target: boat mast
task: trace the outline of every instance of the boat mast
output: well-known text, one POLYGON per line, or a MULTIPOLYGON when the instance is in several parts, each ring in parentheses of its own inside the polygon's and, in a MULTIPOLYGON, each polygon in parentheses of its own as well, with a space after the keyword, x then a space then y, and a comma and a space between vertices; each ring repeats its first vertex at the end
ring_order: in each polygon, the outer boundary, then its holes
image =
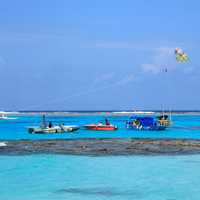
POLYGON ((42 125, 40 125, 44 128, 48 127, 47 126, 45 115, 43 113, 42 118, 42 125))

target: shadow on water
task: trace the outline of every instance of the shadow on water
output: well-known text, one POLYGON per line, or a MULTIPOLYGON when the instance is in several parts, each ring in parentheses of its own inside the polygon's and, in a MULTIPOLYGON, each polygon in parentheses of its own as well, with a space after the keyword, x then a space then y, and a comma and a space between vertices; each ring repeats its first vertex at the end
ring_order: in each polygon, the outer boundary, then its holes
POLYGON ((62 189, 55 192, 61 194, 62 194, 66 193, 82 195, 97 195, 109 197, 118 196, 133 196, 138 197, 141 195, 137 192, 132 190, 127 190, 123 191, 116 188, 112 188, 108 187, 103 188, 99 187, 101 188, 70 188, 62 189))

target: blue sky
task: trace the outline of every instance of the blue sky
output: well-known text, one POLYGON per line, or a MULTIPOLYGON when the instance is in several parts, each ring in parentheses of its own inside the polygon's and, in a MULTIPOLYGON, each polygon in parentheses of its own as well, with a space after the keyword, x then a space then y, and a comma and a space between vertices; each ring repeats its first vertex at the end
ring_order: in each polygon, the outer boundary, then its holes
POLYGON ((0 12, 0 72, 1 82, 0 86, 1 96, 0 110, 78 110, 145 109, 159 109, 163 106, 167 109, 200 109, 200 97, 199 93, 200 77, 199 51, 200 47, 200 29, 199 25, 200 15, 199 9, 200 5, 199 1, 170 0, 166 1, 153 0, 149 1, 140 0, 136 1, 130 0, 119 1, 115 0, 78 0, 74 1, 64 0, 55 1, 51 0, 9 0, 1 1, 0 12), (176 46, 181 48, 190 56, 190 61, 184 64, 176 63, 174 53, 176 46), (164 68, 168 68, 168 72, 164 73, 164 68))

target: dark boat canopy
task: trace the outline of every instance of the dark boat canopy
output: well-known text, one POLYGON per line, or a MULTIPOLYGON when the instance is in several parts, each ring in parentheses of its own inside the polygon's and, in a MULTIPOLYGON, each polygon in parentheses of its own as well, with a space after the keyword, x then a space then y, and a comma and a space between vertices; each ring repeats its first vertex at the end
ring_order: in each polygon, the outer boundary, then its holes
POLYGON ((130 120, 135 121, 136 121, 140 122, 140 125, 145 126, 143 127, 147 126, 151 126, 155 125, 156 121, 154 117, 144 117, 132 116, 131 115, 130 120))
POLYGON ((159 120, 164 120, 162 119, 167 120, 168 119, 168 115, 164 114, 166 115, 161 115, 157 117, 159 120))

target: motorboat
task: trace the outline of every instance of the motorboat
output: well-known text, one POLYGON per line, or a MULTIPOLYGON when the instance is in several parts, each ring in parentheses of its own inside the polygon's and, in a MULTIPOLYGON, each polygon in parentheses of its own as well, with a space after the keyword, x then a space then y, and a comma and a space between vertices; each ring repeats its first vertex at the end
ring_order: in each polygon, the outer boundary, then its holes
POLYGON ((47 124, 45 117, 45 115, 43 115, 42 120, 42 122, 40 126, 38 127, 28 127, 28 132, 30 133, 41 134, 50 133, 48 134, 53 133, 63 133, 76 131, 81 127, 74 125, 67 125, 61 124, 57 125, 53 125, 52 122, 50 122, 47 124))
POLYGON ((9 113, 2 111, 0 111, 0 120, 13 120, 18 118, 12 117, 8 117, 7 114, 9 113))
POLYGON ((113 131, 118 129, 118 127, 114 125, 110 124, 110 122, 106 119, 105 118, 105 123, 99 122, 101 123, 96 124, 92 124, 86 125, 84 127, 89 130, 102 131, 113 131))
POLYGON ((132 130, 141 130, 158 131, 164 130, 166 129, 166 125, 162 124, 160 124, 158 120, 156 119, 158 118, 146 116, 142 117, 143 116, 131 116, 127 122, 126 123, 126 128, 132 130))
POLYGON ((79 129, 79 126, 71 126, 61 125, 57 125, 59 126, 47 127, 29 127, 28 130, 29 133, 41 134, 48 133, 62 133, 71 132, 75 131, 79 129))
POLYGON ((7 120, 9 118, 3 114, 0 116, 0 120, 7 120))
POLYGON ((104 131, 113 131, 118 129, 118 127, 113 125, 107 125, 99 123, 100 124, 93 124, 85 125, 84 127, 89 130, 104 131))

